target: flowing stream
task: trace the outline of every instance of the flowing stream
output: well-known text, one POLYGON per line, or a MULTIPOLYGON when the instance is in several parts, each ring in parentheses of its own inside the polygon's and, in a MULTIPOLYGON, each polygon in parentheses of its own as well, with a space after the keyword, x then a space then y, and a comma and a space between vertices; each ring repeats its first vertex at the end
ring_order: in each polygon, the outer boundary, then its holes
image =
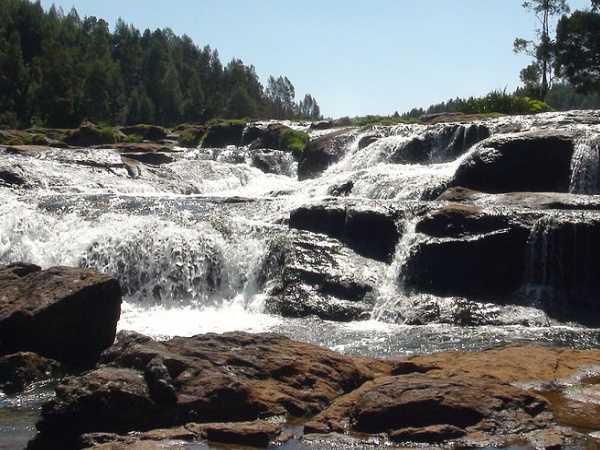
MULTIPOLYGON (((540 342, 579 348, 598 347, 600 335, 596 330, 541 318, 524 324, 467 326, 445 323, 423 323, 406 319, 432 309, 451 311, 461 307, 455 300, 412 292, 401 283, 403 263, 417 241, 409 213, 392 262, 377 272, 376 304, 369 320, 340 323, 313 318, 285 318, 265 311, 265 295, 258 280, 264 258, 273 239, 288 234, 287 220, 294 209, 330 199, 331 188, 352 180, 351 201, 380 200, 412 211, 451 178, 473 140, 482 139, 482 125, 455 125, 451 134, 445 125, 403 125, 355 132, 343 158, 314 180, 298 181, 295 174, 296 164, 289 156, 279 174, 267 174, 252 165, 243 148, 213 149, 178 149, 177 161, 159 168, 146 166, 138 178, 132 179, 114 150, 56 149, 30 156, 2 153, 2 164, 25 175, 28 188, 0 187, 0 265, 24 260, 46 268, 57 265, 90 267, 116 276, 124 290, 123 312, 117 328, 134 330, 156 337, 242 330, 279 332, 298 340, 314 343, 345 353, 395 357, 447 349, 471 350, 513 342, 540 342), (427 159, 419 163, 402 163, 401 156, 412 145, 424 146, 427 159), (358 145, 367 134, 377 134, 377 141, 366 146, 358 145)), ((598 127, 574 124, 566 126, 584 128, 572 162, 571 192, 598 194, 598 127)), ((532 230, 528 287, 547 284, 550 253, 556 251, 548 239, 552 224, 544 219, 532 230)), ((534 118, 501 118, 484 124, 492 135, 506 127, 535 128, 534 118)), ((505 308, 500 314, 538 314, 535 303, 544 301, 544 290, 537 289, 530 308, 505 308)), ((551 127, 569 120, 559 113, 545 115, 542 127, 551 127)), ((499 314, 498 307, 484 302, 477 314, 499 314)), ((14 400, 0 398, 7 405, 14 400)))

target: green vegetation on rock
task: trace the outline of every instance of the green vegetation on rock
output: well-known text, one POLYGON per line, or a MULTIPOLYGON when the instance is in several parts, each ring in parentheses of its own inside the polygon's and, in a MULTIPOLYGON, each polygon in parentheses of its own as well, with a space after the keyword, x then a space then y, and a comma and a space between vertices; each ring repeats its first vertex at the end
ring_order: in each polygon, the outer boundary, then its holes
POLYGON ((64 139, 64 142, 70 145, 77 146, 86 147, 94 145, 111 144, 121 142, 121 135, 112 128, 104 126, 97 126, 90 124, 79 127, 78 129, 68 131, 64 139))
POLYGON ((279 142, 281 150, 293 152, 292 153, 295 157, 299 157, 301 155, 309 141, 309 135, 302 131, 295 130, 288 128, 282 128, 279 134, 279 142))
POLYGON ((542 101, 529 98, 509 94, 499 91, 493 91, 484 97, 478 98, 471 97, 467 100, 460 102, 457 108, 458 111, 467 114, 482 114, 497 113, 510 115, 517 114, 534 114, 543 112, 547 112, 553 110, 547 104, 542 101))

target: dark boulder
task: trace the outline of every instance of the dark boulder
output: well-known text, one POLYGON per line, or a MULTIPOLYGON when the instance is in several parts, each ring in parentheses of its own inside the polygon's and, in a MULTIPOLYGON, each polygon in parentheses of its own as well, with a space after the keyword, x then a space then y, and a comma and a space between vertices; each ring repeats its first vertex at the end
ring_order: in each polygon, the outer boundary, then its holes
POLYGON ((174 162, 175 160, 172 156, 165 153, 159 152, 127 152, 122 155, 127 158, 141 162, 147 165, 156 166, 160 166, 164 164, 168 164, 174 162))
POLYGON ((273 242, 261 268, 260 283, 268 295, 267 310, 288 317, 304 317, 314 315, 327 320, 346 321, 368 318, 373 306, 375 279, 365 276, 363 268, 367 266, 377 268, 376 263, 366 260, 338 242, 312 233, 295 231, 273 242))
POLYGON ((505 229, 509 227, 509 218, 503 215, 486 213, 479 207, 456 204, 451 204, 435 210, 427 215, 416 224, 416 231, 422 233, 435 237, 458 237, 470 235, 484 234, 494 231, 505 229))
POLYGON ((339 240, 362 256, 384 262, 391 263, 401 233, 399 229, 400 213, 385 207, 369 206, 362 207, 351 205, 317 205, 298 208, 290 213, 289 226, 292 228, 311 231, 317 233, 322 233, 339 240))
POLYGON ((292 168, 293 158, 289 153, 276 150, 251 150, 251 165, 267 173, 288 176, 292 177, 293 173, 292 168))
POLYGON ((574 149, 573 135, 567 132, 547 131, 535 131, 494 137, 482 142, 476 150, 460 164, 450 185, 491 193, 497 193, 521 191, 546 192, 568 192, 571 169, 571 161, 574 149))
POLYGON ((335 197, 341 197, 350 195, 354 187, 354 182, 351 180, 346 182, 332 186, 328 190, 328 194, 335 197))
POLYGON ((26 177, 23 171, 20 167, 14 166, 16 167, 0 167, 0 183, 2 183, 11 186, 15 186, 22 187, 27 185, 26 177))
POLYGON ((333 121, 329 120, 323 120, 325 121, 321 121, 313 122, 311 123, 310 128, 312 130, 327 130, 332 128, 333 126, 333 121))
POLYGON ((0 269, 0 355, 21 351, 31 351, 62 362, 82 362, 94 359, 115 340, 116 325, 120 315, 121 297, 121 289, 116 279, 90 270, 61 267, 55 267, 45 270, 29 265, 12 265, 0 269))
POLYGON ((534 226, 529 237, 527 260, 523 280, 524 288, 523 295, 544 308, 549 314, 562 320, 574 320, 592 326, 597 326, 600 322, 600 305, 597 300, 600 290, 600 219, 583 219, 579 217, 558 217, 551 215, 540 219, 534 226))
POLYGON ((344 156, 350 142, 355 139, 355 133, 353 129, 343 129, 326 135, 309 142, 305 148, 298 162, 298 176, 299 180, 304 180, 318 177, 329 167, 344 156))
POLYGON ((521 286, 527 252, 528 228, 515 225, 508 228, 466 238, 423 239, 411 251, 402 272, 402 283, 407 288, 444 296, 469 296, 503 297, 510 296, 521 286))
POLYGON ((242 144, 242 137, 246 124, 242 122, 231 121, 233 122, 218 122, 208 127, 202 140, 202 147, 207 148, 224 148, 230 145, 238 146, 242 144))
POLYGON ((464 153, 477 143, 489 137, 491 132, 484 124, 454 124, 432 126, 419 135, 403 141, 396 145, 388 161, 395 164, 412 164, 439 163, 453 160, 464 153))
POLYGON ((56 361, 42 357, 34 353, 28 352, 21 352, 0 357, 0 389, 7 394, 11 394, 23 391, 34 382, 43 381, 60 374, 61 365, 56 361))

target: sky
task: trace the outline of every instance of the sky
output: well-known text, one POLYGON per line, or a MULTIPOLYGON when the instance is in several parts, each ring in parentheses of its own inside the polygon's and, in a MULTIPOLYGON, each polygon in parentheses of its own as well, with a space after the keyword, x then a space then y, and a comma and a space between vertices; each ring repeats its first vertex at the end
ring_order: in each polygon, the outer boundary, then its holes
MULTIPOLYGON (((200 47, 208 46, 217 50, 224 65, 235 57, 254 67, 264 86, 269 76, 287 76, 294 86, 298 101, 308 93, 316 99, 325 117, 401 114, 415 108, 423 108, 456 97, 482 96, 493 90, 513 91, 520 86, 519 71, 531 62, 527 55, 517 55, 511 50, 516 37, 531 39, 538 24, 535 16, 522 7, 522 0, 125 0, 41 0, 46 11, 53 3, 67 13, 74 7, 82 18, 89 16, 105 19, 113 30, 119 17, 140 30, 170 28, 179 36, 186 34, 200 47)), ((590 0, 569 0, 571 10, 590 7, 590 0)))

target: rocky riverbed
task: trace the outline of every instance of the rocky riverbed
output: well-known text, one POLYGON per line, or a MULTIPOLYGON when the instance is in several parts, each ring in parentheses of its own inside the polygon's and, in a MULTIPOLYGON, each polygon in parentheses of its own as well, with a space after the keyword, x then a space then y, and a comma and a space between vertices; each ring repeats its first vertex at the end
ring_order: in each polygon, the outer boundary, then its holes
POLYGON ((388 445, 429 444, 474 447, 524 445, 548 448, 584 445, 595 440, 581 431, 597 429, 597 381, 600 374, 600 350, 581 351, 530 345, 512 345, 469 353, 450 351, 397 360, 343 355, 324 348, 291 340, 278 334, 244 332, 177 337, 162 342, 135 332, 119 332, 113 345, 122 294, 115 279, 83 269, 53 268, 43 271, 33 265, 19 264, 0 269, 2 304, 0 328, 3 332, 0 363, 0 386, 8 393, 26 389, 30 383, 57 376, 56 395, 44 403, 36 437, 27 448, 142 448, 163 448, 180 442, 214 442, 265 447, 290 440, 327 445, 378 443, 388 445), (291 423, 303 423, 299 436, 290 434, 291 423))
POLYGON ((478 121, 323 130, 300 124, 261 123, 202 131, 205 146, 185 148, 156 129, 140 142, 101 143, 92 147, 90 125, 83 126, 65 142, 49 141, 42 147, 7 145, 0 150, 0 368, 2 389, 8 397, 51 377, 57 394, 44 402, 31 448, 141 448, 184 445, 201 448, 211 442, 304 448, 437 445, 481 447, 530 446, 549 448, 596 446, 599 326, 600 113, 576 111, 478 121), (311 137, 303 152, 279 147, 279 131, 299 130, 311 137))

